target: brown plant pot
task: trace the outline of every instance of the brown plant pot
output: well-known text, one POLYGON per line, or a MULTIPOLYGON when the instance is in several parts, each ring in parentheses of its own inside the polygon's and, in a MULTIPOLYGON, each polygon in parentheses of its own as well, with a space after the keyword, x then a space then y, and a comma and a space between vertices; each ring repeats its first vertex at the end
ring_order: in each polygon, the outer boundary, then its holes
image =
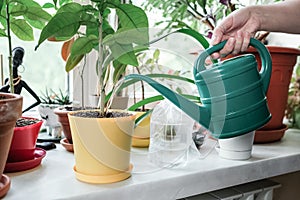
MULTIPOLYGON (((300 55, 300 50, 295 48, 291 48, 275 46, 267 46, 272 58, 272 74, 269 87, 267 94, 267 97, 269 109, 272 115, 272 117, 270 121, 256 132, 256 134, 262 134, 266 135, 263 130, 270 132, 270 130, 277 130, 282 129, 284 116, 287 103, 288 96, 289 86, 293 71, 293 69, 297 61, 297 56, 300 55)), ((254 141, 255 143, 270 142, 276 141, 282 137, 283 137, 282 131, 278 131, 278 136, 274 136, 277 132, 272 131, 273 136, 268 139, 264 137, 263 141, 260 141, 259 136, 255 137, 254 141)), ((253 53, 261 66, 261 62, 258 54, 254 48, 249 48, 248 53, 253 53)))
POLYGON ((72 138, 69 122, 68 117, 68 113, 71 112, 67 110, 63 107, 58 107, 60 108, 56 108, 54 111, 55 114, 58 115, 58 120, 60 123, 62 127, 64 135, 67 139, 70 144, 72 144, 73 143, 72 138))
MULTIPOLYGON (((0 177, 3 177, 2 176, 6 162, 10 147, 13 135, 15 124, 18 118, 21 117, 22 111, 22 104, 23 100, 22 96, 14 94, 2 93, 0 93, 0 147, 0 177)), ((6 194, 6 193, 2 192, 0 198, 6 194)), ((7 187, 6 190, 8 191, 7 187)))

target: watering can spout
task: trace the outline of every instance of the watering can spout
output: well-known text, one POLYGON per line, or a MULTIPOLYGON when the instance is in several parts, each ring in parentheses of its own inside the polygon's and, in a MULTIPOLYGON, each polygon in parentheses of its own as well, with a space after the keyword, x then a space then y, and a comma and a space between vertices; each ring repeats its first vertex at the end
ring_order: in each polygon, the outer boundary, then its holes
POLYGON ((204 127, 207 129, 209 128, 210 118, 210 113, 208 109, 201 105, 199 105, 189 100, 181 95, 176 93, 170 89, 161 84, 154 80, 146 76, 138 74, 131 74, 126 76, 125 75, 125 80, 136 79, 141 80, 146 82, 153 88, 161 94, 167 99, 170 101, 181 110, 204 127))

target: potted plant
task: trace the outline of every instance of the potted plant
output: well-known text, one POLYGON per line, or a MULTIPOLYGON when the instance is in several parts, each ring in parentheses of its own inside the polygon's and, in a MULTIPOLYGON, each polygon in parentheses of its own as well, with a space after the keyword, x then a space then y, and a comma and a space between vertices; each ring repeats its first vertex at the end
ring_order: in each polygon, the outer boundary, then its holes
MULTIPOLYGON (((10 90, 11 94, 0 93, 1 116, 0 125, 0 133, 1 137, 0 146, 0 150, 1 154, 0 158, 0 175, 4 177, 3 172, 4 168, 7 158, 11 142, 13 136, 13 132, 17 119, 21 117, 22 109, 22 96, 14 94, 14 83, 12 71, 12 41, 11 37, 12 33, 16 35, 19 39, 26 41, 33 40, 33 28, 42 28, 46 21, 50 18, 50 14, 43 10, 41 6, 36 2, 32 0, 14 1, 9 0, 5 0, 0 2, 0 24, 1 22, 0 35, 2 37, 6 37, 8 42, 8 56, 9 78, 10 90)), ((10 180, 6 182, 6 187, 2 187, 8 192, 10 180)), ((2 196, 6 194, 6 192, 1 192, 2 196)), ((1 178, 1 180, 5 180, 5 178, 1 178)))
POLYGON ((77 178, 82 181, 94 183, 103 183, 119 181, 128 178, 130 175, 131 166, 129 162, 130 155, 131 137, 133 130, 135 116, 131 113, 125 112, 110 111, 105 106, 105 100, 107 83, 113 60, 124 64, 137 65, 135 53, 137 47, 141 48, 145 48, 144 44, 148 44, 148 20, 146 15, 142 9, 131 4, 123 4, 116 0, 102 1, 93 0, 88 4, 69 3, 61 6, 42 31, 39 39, 38 46, 49 37, 54 37, 58 39, 76 36, 66 63, 66 70, 70 71, 88 54, 94 49, 98 52, 96 69, 99 78, 100 94, 99 110, 90 110, 71 112, 68 115, 70 123, 73 142, 74 146, 75 164, 74 170, 77 178), (108 21, 108 16, 111 10, 115 10, 119 21, 117 28, 113 29, 108 21), (81 28, 85 27, 85 32, 81 28))
MULTIPOLYGON (((258 143, 278 141, 283 137, 284 133, 287 128, 285 124, 283 124, 283 119, 287 102, 288 93, 288 89, 294 65, 296 64, 297 57, 300 53, 299 49, 275 46, 268 46, 267 47, 271 54, 273 67, 270 85, 267 95, 269 107, 273 118, 263 127, 256 132, 254 142, 258 143), (282 98, 278 98, 279 95, 282 98)), ((211 37, 213 29, 222 18, 231 12, 245 6, 238 1, 233 2, 229 1, 178 1, 174 2, 166 1, 159 3, 153 0, 145 2, 145 8, 152 9, 154 8, 162 10, 163 16, 168 17, 166 28, 169 32, 175 27, 190 27, 200 31, 209 38, 211 37)), ((265 43, 267 43, 268 32, 258 32, 255 39, 258 39, 265 43)), ((255 54, 257 59, 259 59, 257 52, 251 47, 247 53, 251 53, 255 54)))
POLYGON ((35 167, 39 165, 46 154, 44 150, 36 147, 36 144, 40 129, 42 124, 42 120, 30 117, 20 117, 16 122, 15 126, 12 140, 4 171, 5 172, 14 172, 27 170, 35 167))
POLYGON ((39 140, 58 140, 58 141, 62 139, 62 127, 59 121, 58 117, 59 116, 54 113, 55 109, 60 107, 63 106, 70 106, 71 102, 68 94, 63 92, 60 88, 58 93, 56 92, 51 89, 46 89, 44 94, 43 92, 41 97, 40 95, 41 103, 38 108, 39 113, 41 117, 44 121, 44 125, 47 127, 46 135, 43 139, 40 135, 39 140))

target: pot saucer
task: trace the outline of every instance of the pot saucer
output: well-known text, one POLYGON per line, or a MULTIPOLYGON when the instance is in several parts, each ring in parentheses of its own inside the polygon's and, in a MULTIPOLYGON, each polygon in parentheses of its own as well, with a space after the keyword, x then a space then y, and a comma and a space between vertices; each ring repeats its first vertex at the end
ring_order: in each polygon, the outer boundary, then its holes
POLYGON ((262 129, 256 130, 254 139, 254 143, 258 144, 259 143, 266 143, 279 141, 283 137, 285 132, 288 128, 288 126, 284 124, 278 129, 270 130, 264 130, 262 129))
POLYGON ((11 182, 9 177, 7 175, 3 174, 2 175, 0 179, 0 198, 4 197, 7 193, 10 188, 10 186, 11 182))
POLYGON ((98 184, 111 183, 118 182, 126 179, 130 177, 133 166, 131 163, 127 171, 121 172, 117 174, 107 175, 94 175, 84 174, 77 171, 76 166, 73 167, 74 172, 77 179, 83 182, 90 183, 98 184))
POLYGON ((142 138, 132 137, 132 147, 139 147, 144 148, 148 147, 150 142, 150 138, 142 138))
POLYGON ((62 144, 62 145, 66 150, 70 152, 74 152, 73 145, 74 144, 70 144, 67 138, 64 138, 60 140, 60 144, 62 144))
POLYGON ((31 169, 39 165, 41 165, 40 164, 42 160, 45 156, 46 155, 46 151, 40 148, 36 148, 34 154, 34 159, 25 161, 19 162, 6 163, 5 167, 4 172, 8 173, 9 172, 17 172, 26 170, 31 169))

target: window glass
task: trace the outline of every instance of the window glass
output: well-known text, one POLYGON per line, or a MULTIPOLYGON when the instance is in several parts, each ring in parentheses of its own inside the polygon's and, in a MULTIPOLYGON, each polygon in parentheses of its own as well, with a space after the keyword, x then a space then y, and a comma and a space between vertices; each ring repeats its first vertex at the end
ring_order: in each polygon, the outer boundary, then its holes
MULTIPOLYGON (((24 47, 25 53, 22 66, 19 67, 19 74, 22 78, 37 95, 40 96, 44 93, 46 88, 50 89, 51 88, 58 93, 60 88, 62 91, 66 91, 65 85, 65 81, 66 73, 64 69, 64 62, 60 55, 61 47, 63 42, 51 42, 47 41, 42 44, 36 51, 34 49, 38 42, 40 30, 35 30, 35 40, 30 42, 26 41, 22 41, 16 37, 12 33, 12 48, 19 46, 24 47)), ((3 56, 3 72, 4 79, 8 77, 8 43, 7 38, 0 37, 0 41, 1 47, 0 52, 3 56)), ((23 88, 21 94, 24 98, 23 103, 23 108, 27 108, 29 105, 33 104, 36 100, 23 88)), ((47 1, 43 0, 38 1, 42 5, 47 1)))

